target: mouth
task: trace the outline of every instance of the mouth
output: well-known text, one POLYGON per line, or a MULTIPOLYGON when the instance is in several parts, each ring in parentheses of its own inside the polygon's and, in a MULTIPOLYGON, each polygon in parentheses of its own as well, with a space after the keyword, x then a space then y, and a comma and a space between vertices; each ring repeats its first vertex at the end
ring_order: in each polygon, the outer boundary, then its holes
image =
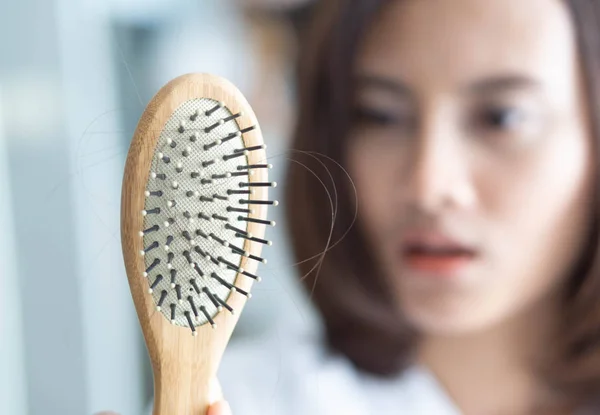
POLYGON ((402 262, 409 270, 414 271, 421 275, 450 278, 460 273, 467 267, 472 264, 479 255, 478 250, 472 246, 452 238, 442 233, 426 232, 415 232, 408 235, 403 241, 401 251, 402 262))

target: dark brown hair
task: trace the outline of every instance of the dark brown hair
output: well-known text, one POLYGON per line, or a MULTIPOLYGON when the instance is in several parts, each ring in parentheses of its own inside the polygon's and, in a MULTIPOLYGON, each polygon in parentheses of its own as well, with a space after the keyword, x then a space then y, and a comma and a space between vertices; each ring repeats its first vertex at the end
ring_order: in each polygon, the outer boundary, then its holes
MULTIPOLYGON (((349 104, 352 100, 352 68, 359 41, 376 13, 391 0, 325 0, 315 12, 310 30, 301 38, 303 49, 298 68, 299 110, 293 148, 304 152, 294 157, 312 169, 313 173, 294 164, 290 165, 287 184, 287 213, 294 253, 300 264, 303 283, 321 314, 329 347, 347 356, 358 368, 375 374, 388 375, 400 372, 410 361, 416 336, 403 321, 386 280, 379 271, 358 226, 352 226, 356 211, 353 190, 343 170, 329 159, 344 165, 344 143, 350 128, 349 104), (337 191, 337 205, 332 212, 331 202, 320 181, 326 182, 329 192, 337 191), (331 247, 325 256, 317 255, 327 247, 331 247), (336 224, 330 234, 332 218, 336 224)), ((564 313, 556 340, 552 345, 551 358, 542 373, 548 385, 560 396, 573 403, 589 403, 600 390, 600 284, 598 226, 595 216, 590 241, 567 281, 564 297, 564 313)), ((596 151, 600 140, 600 0, 566 0, 575 23, 585 79, 596 151)), ((597 191, 593 196, 597 212, 600 207, 597 191)))

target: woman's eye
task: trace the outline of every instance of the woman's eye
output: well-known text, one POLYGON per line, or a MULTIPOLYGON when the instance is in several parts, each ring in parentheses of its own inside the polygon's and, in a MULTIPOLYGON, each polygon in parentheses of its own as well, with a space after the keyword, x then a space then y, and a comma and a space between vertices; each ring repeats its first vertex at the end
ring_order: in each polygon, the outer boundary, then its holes
POLYGON ((409 117, 389 111, 372 108, 360 107, 355 109, 353 118, 355 123, 369 126, 382 127, 406 127, 411 122, 409 117))
POLYGON ((509 130, 517 128, 524 121, 525 117, 524 111, 518 108, 512 107, 497 107, 485 109, 481 112, 478 122, 478 124, 485 128, 488 128, 504 130, 509 130))

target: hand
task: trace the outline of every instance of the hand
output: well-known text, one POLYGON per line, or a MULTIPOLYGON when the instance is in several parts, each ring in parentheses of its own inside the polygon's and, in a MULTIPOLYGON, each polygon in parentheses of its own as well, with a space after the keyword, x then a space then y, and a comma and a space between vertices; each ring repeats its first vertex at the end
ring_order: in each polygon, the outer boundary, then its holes
MULTIPOLYGON (((207 412, 207 415, 232 415, 231 410, 229 405, 226 401, 222 400, 210 406, 207 412)), ((95 415, 119 415, 113 412, 102 412, 95 415)))
POLYGON ((227 401, 221 400, 212 405, 211 406, 208 411, 206 415, 232 415, 230 407, 227 401))
MULTIPOLYGON (((232 415, 231 410, 229 405, 223 398, 222 390, 220 384, 216 378, 211 381, 210 387, 210 395, 209 402, 214 402, 207 411, 206 415, 232 415)), ((103 411, 94 415, 120 415, 116 413, 109 411, 103 411)))

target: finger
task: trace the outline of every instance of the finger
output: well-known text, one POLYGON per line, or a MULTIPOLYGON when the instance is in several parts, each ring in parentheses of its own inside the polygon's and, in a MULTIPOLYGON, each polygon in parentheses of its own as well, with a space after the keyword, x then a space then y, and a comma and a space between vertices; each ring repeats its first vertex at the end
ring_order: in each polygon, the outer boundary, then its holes
POLYGON ((208 410, 207 415, 232 415, 230 406, 229 405, 227 401, 221 400, 212 405, 211 406, 208 410))

